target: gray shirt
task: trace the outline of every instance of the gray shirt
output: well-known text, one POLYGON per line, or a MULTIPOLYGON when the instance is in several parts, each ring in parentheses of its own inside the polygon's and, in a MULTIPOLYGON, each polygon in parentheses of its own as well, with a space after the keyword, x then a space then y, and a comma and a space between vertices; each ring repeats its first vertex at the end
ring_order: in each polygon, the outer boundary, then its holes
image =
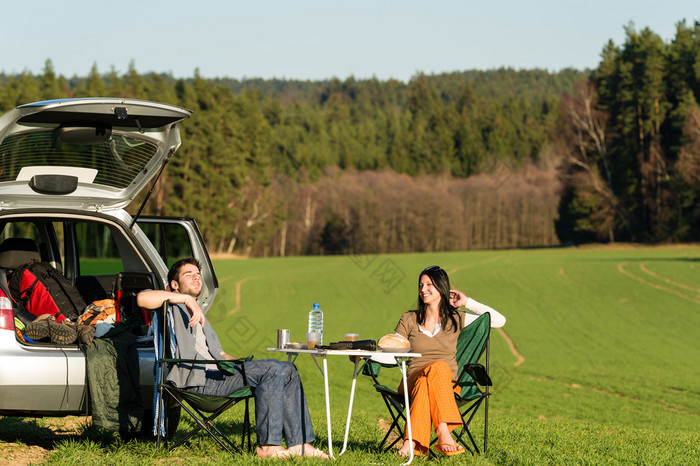
MULTIPOLYGON (((173 357, 177 359, 205 359, 197 352, 196 341, 196 328, 189 326, 190 315, 186 308, 183 304, 173 304, 172 307, 174 332, 177 348, 173 357)), ((167 380, 174 383, 178 388, 185 388, 205 385, 205 370, 215 370, 216 366, 212 364, 203 365, 184 363, 178 363, 170 369, 167 380)), ((221 354, 223 350, 216 333, 206 319, 202 329, 211 357, 207 359, 225 360, 221 354)))

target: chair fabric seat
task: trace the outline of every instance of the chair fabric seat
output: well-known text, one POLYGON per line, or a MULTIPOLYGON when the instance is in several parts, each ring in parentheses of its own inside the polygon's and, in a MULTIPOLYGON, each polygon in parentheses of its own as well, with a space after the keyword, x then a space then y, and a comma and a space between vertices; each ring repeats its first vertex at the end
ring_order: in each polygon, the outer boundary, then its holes
POLYGON ((242 388, 227 396, 208 395, 193 393, 186 390, 175 388, 171 386, 171 393, 175 393, 180 397, 191 405, 196 406, 199 410, 210 413, 214 412, 223 405, 231 400, 240 401, 253 396, 252 390, 248 387, 242 388))

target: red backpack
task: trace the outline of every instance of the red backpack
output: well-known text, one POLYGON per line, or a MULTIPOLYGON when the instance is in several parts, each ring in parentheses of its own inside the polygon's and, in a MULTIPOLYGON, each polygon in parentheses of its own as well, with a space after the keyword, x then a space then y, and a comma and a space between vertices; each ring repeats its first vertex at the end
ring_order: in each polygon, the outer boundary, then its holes
POLYGON ((34 320, 37 316, 48 313, 55 316, 57 323, 67 319, 75 322, 86 306, 84 301, 78 290, 57 270, 47 262, 34 261, 17 268, 11 276, 8 283, 10 296, 15 303, 17 308, 16 316, 26 324, 34 320))

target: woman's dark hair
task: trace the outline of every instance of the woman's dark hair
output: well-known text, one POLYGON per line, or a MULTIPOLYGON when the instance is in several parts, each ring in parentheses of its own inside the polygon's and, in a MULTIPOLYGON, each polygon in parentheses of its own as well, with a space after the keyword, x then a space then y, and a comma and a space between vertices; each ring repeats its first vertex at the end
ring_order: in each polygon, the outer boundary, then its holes
POLYGON ((419 290, 418 299, 417 318, 418 324, 424 324, 426 316, 426 311, 427 305, 422 301, 420 290, 420 280, 423 275, 428 276, 439 293, 441 297, 439 308, 439 315, 442 328, 445 332, 448 328, 448 320, 452 324, 450 328, 454 333, 459 330, 458 320, 457 316, 459 315, 457 309, 450 304, 450 283, 448 275, 443 269, 438 266, 431 266, 424 269, 419 276, 419 290))
POLYGON ((178 281, 180 270, 184 265, 188 264, 195 265, 201 273, 201 264, 197 259, 193 257, 188 258, 184 258, 179 260, 172 265, 168 273, 168 286, 173 280, 178 281))

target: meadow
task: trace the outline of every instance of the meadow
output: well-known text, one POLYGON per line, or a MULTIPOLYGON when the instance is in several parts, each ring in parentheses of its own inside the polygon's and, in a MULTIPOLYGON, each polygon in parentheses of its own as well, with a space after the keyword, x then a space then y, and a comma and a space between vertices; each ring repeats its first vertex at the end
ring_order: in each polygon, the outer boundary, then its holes
MULTIPOLYGON (((264 350, 275 343, 276 328, 290 328, 292 341, 304 340, 308 312, 316 301, 324 311, 324 342, 341 340, 344 332, 358 332, 361 338, 377 338, 392 332, 401 313, 416 306, 418 273, 426 266, 439 265, 449 272, 453 287, 500 311, 508 319, 503 331, 494 330, 491 335, 491 376, 494 382, 489 413, 489 446, 487 454, 440 459, 440 463, 507 464, 697 464, 700 460, 700 331, 700 246, 571 248, 359 256, 299 257, 260 259, 214 259, 221 288, 209 316, 227 352, 240 356, 252 353, 256 359, 283 357, 264 350)), ((123 441, 110 433, 98 431, 87 424, 79 436, 55 444, 47 462, 65 464, 99 461, 106 463, 259 463, 251 454, 232 458, 204 438, 167 454, 148 442, 123 441)), ((335 462, 342 464, 400 464, 399 458, 376 451, 388 414, 368 377, 359 376, 348 452, 335 462)), ((353 366, 346 358, 329 358, 334 452, 340 452, 353 366)), ((318 438, 317 446, 328 449, 322 378, 310 357, 301 356, 297 360, 318 438)), ((227 429, 236 429, 241 419, 240 406, 227 413, 227 429)), ((52 420, 35 420, 29 428, 18 419, 11 428, 40 429, 52 420)), ((318 463, 318 460, 293 460, 297 463, 318 463)), ((415 464, 432 461, 416 457, 415 464)))

